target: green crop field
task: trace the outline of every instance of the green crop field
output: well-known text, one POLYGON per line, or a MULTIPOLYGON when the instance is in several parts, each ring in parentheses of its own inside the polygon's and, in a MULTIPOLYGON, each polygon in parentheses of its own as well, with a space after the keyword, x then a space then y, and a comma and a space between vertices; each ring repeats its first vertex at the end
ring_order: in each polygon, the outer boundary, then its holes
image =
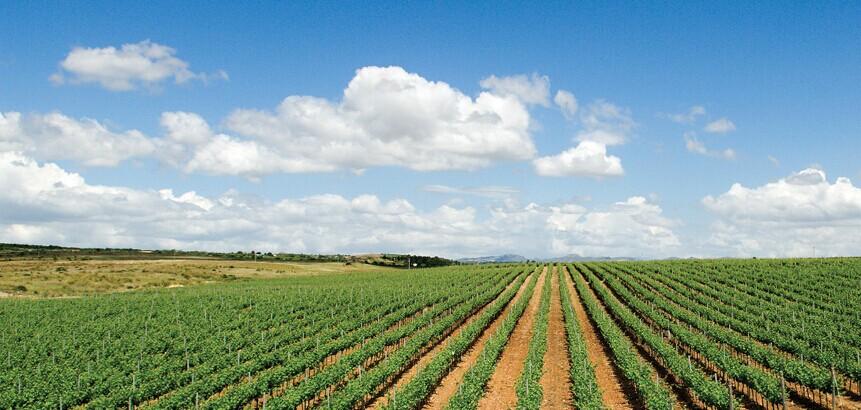
POLYGON ((836 259, 702 260, 552 264, 473 265, 407 270, 354 269, 303 274, 250 276, 239 280, 61 298, 0 297, 0 409, 94 408, 210 409, 497 408, 662 408, 861 408, 861 259, 836 259))

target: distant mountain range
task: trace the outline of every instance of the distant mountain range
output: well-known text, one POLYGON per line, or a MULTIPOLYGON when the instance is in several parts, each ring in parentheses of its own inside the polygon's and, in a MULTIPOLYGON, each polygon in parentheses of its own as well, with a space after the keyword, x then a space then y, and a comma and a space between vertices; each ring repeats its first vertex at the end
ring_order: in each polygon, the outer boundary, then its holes
MULTIPOLYGON (((625 257, 611 257, 607 256, 587 257, 575 254, 571 254, 559 257, 534 259, 543 262, 574 262, 597 261, 626 261, 637 260, 637 258, 625 257)), ((462 263, 501 263, 524 262, 530 259, 520 255, 512 254, 505 254, 506 255, 476 257, 457 259, 462 263)))
POLYGON ((458 259, 459 262, 464 263, 501 263, 520 262, 524 262, 528 259, 520 255, 512 254, 506 254, 504 255, 492 256, 488 256, 458 259))
POLYGON ((541 259, 541 261, 550 262, 575 262, 598 261, 631 261, 636 260, 638 258, 624 257, 597 256, 593 257, 583 256, 575 254, 570 254, 564 256, 552 258, 541 259))

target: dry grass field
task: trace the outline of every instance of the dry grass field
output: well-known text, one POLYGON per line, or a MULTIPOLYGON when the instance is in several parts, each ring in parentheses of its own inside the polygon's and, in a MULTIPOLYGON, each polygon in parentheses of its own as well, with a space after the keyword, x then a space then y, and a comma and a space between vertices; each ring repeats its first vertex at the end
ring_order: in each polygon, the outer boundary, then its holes
POLYGON ((108 292, 119 292, 162 287, 174 287, 259 278, 274 278, 299 275, 304 276, 341 272, 346 273, 394 269, 364 264, 281 262, 263 262, 197 259, 113 260, 59 260, 40 259, 0 261, 0 297, 71 297, 108 292))

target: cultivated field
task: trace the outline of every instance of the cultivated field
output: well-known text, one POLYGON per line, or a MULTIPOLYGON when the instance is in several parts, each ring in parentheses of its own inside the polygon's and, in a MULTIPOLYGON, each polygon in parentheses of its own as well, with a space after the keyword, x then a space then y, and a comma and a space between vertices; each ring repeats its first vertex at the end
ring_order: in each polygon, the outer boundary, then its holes
POLYGON ((0 408, 298 409, 419 409, 525 409, 822 408, 861 409, 861 259, 808 259, 804 260, 730 260, 462 266, 409 270, 344 269, 313 274, 265 275, 244 280, 56 299, 8 297, 0 300, 0 408))

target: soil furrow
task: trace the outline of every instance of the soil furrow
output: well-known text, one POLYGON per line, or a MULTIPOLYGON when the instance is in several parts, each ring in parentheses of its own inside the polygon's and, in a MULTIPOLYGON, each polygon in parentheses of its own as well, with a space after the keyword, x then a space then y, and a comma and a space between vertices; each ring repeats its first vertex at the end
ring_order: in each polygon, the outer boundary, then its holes
POLYGON ((570 364, 568 358, 567 340, 562 311, 560 288, 557 272, 557 267, 554 266, 551 281, 551 301, 549 317, 547 349, 544 361, 543 372, 540 381, 543 393, 541 407, 545 409, 560 409, 572 407, 571 380, 569 376, 570 364))
POLYGON ((425 409, 439 410, 444 408, 452 396, 456 393, 465 373, 472 367, 487 341, 496 331, 503 322, 505 317, 510 313, 516 303, 523 295, 529 281, 528 276, 512 299, 508 304, 504 310, 491 324, 482 334, 469 350, 461 358, 457 364, 440 382, 424 406, 425 409))
MULTIPOLYGON (((486 310, 491 308, 507 291, 511 289, 517 281, 518 274, 512 280, 500 294, 492 301, 483 307, 472 315, 426 353, 403 373, 386 391, 396 390, 406 384, 438 354, 442 350, 448 345, 449 340, 453 339, 459 335, 461 331, 483 315, 486 310)), ((382 408, 388 401, 388 395, 383 393, 366 408, 377 409, 382 408)))
POLYGON ((523 370, 532 334, 534 320, 540 305, 541 292, 544 285, 544 276, 548 274, 548 268, 544 267, 538 279, 539 286, 535 287, 526 310, 523 315, 518 321, 500 357, 493 374, 490 379, 485 390, 485 394, 479 402, 478 408, 482 410, 491 410, 510 409, 516 407, 517 403, 516 384, 523 370))
POLYGON ((598 332, 585 310, 574 287, 566 268, 563 276, 570 295, 570 302, 573 306, 587 346, 587 353, 589 360, 594 366, 596 379, 601 390, 604 404, 608 409, 633 409, 636 395, 634 388, 627 382, 623 378, 620 370, 615 367, 609 348, 605 346, 601 340, 598 332))
MULTIPOLYGON (((673 408, 687 409, 687 408, 703 410, 710 409, 707 405, 701 401, 691 388, 686 384, 666 366, 663 360, 652 347, 635 335, 629 328, 610 312, 603 299, 600 298, 594 288, 597 285, 588 280, 584 273, 575 270, 574 274, 578 275, 587 284, 587 288, 590 295, 595 300, 602 311, 615 322, 620 329, 624 332, 635 347, 642 358, 648 362, 652 367, 655 373, 665 385, 669 386, 676 395, 676 401, 673 408)), ((629 396, 629 401, 633 403, 637 400, 637 396, 629 396)))

